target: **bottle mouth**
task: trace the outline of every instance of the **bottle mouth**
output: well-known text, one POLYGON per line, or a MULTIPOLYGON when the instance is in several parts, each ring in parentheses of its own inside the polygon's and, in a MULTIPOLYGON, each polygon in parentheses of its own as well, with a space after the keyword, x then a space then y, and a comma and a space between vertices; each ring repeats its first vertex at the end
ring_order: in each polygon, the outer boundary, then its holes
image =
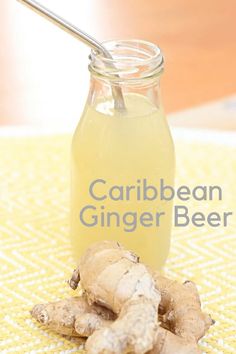
POLYGON ((102 53, 92 50, 90 56, 90 62, 89 69, 93 75, 98 76, 101 78, 119 82, 126 80, 135 81, 142 79, 150 79, 160 75, 162 73, 164 66, 164 61, 162 53, 158 46, 150 42, 142 40, 133 39, 131 40, 116 40, 103 42, 103 45, 108 52, 110 56, 109 58, 102 53))

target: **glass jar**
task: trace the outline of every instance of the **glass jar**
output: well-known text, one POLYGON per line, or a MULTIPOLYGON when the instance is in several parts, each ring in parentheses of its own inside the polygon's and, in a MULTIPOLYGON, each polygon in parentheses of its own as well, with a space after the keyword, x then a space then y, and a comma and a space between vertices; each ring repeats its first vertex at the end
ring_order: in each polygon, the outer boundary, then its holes
POLYGON ((157 269, 161 269, 165 262, 168 255, 170 243, 172 216, 172 201, 161 200, 158 190, 160 182, 173 187, 175 163, 173 142, 163 110, 160 92, 160 77, 163 70, 163 57, 159 48, 154 44, 140 40, 120 40, 103 43, 111 54, 113 59, 106 58, 100 54, 92 52, 90 58, 91 85, 87 101, 81 118, 73 137, 72 148, 71 205, 71 235, 73 248, 78 258, 90 244, 102 240, 116 240, 139 255, 142 261, 157 269), (122 91, 125 109, 118 109, 116 93, 122 91))

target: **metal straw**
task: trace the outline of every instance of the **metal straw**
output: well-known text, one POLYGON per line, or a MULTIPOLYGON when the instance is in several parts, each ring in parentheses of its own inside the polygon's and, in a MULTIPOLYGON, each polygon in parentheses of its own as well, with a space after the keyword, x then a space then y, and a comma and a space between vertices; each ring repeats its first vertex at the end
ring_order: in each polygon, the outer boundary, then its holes
MULTIPOLYGON (((41 4, 36 1, 32 0, 17 0, 52 22, 54 24, 58 26, 93 49, 93 50, 97 51, 103 55, 104 57, 112 59, 110 52, 99 42, 88 34, 78 28, 60 16, 56 14, 41 4)), ((125 111, 125 107, 124 100, 121 88, 118 85, 114 86, 112 84, 112 94, 114 99, 115 105, 115 109, 121 111, 125 111)), ((109 63, 110 66, 114 67, 115 64, 109 63)))

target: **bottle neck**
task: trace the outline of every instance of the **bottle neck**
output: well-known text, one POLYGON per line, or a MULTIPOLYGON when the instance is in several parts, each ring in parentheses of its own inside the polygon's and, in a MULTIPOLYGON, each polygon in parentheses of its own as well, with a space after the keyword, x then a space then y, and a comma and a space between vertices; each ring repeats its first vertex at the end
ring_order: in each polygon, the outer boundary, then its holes
POLYGON ((133 95, 141 95, 148 99, 157 107, 161 107, 160 92, 160 77, 163 70, 163 57, 160 49, 152 43, 140 40, 121 40, 117 41, 110 41, 103 43, 111 57, 105 57, 101 54, 93 51, 91 52, 89 69, 91 73, 91 83, 89 95, 89 105, 95 105, 100 101, 113 101, 114 108, 117 102, 116 97, 116 93, 122 91, 122 96, 133 95))
POLYGON ((96 109, 96 107, 102 103, 109 102, 108 105, 114 107, 115 105, 113 94, 114 91, 113 88, 118 85, 122 91, 125 101, 133 96, 139 97, 145 99, 151 103, 156 109, 161 109, 162 103, 161 97, 160 82, 160 76, 143 79, 136 80, 135 82, 131 82, 128 80, 119 81, 119 83, 111 81, 107 78, 101 77, 91 74, 89 94, 88 97, 88 104, 96 109))

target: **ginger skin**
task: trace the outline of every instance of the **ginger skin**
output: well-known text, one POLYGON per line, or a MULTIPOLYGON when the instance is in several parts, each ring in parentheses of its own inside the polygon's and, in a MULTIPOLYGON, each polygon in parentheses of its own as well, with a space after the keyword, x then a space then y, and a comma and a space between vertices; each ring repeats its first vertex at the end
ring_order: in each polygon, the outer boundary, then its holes
POLYGON ((59 334, 71 336, 89 337, 95 330, 104 326, 108 326, 115 319, 115 315, 110 311, 97 305, 89 305, 85 296, 80 296, 44 304, 35 305, 30 314, 41 324, 59 334))
POLYGON ((141 263, 136 255, 123 249, 120 245, 114 242, 103 241, 90 247, 75 270, 69 283, 72 288, 76 289, 79 283, 84 291, 83 297, 76 297, 44 305, 36 305, 32 311, 32 316, 49 328, 61 334, 72 336, 88 337, 86 347, 88 354, 121 354, 130 352, 138 354, 146 353, 151 354, 201 354, 197 342, 214 322, 209 315, 203 313, 198 292, 194 283, 187 281, 183 284, 168 279, 157 274, 153 274, 141 263))
POLYGON ((155 335, 159 324, 157 315, 159 303, 161 299, 159 291, 156 289, 153 277, 144 265, 140 263, 138 257, 134 254, 124 249, 118 243, 114 242, 103 241, 90 247, 81 259, 78 267, 79 271, 80 284, 82 288, 86 293, 90 304, 97 303, 106 307, 114 312, 118 317, 109 327, 105 327, 95 332, 89 338, 86 344, 87 351, 91 354, 108 353, 119 354, 129 352, 133 352, 137 354, 143 354, 150 350, 154 347, 155 335))
MULTIPOLYGON (((94 311, 88 303, 86 297, 73 297, 67 299, 58 301, 53 303, 36 305, 31 312, 32 316, 41 324, 47 328, 63 335, 87 338, 94 332, 97 333, 99 329, 106 328, 111 324, 116 317, 112 312, 108 311, 104 308, 96 305, 94 311)), ((155 336, 155 341, 154 348, 147 354, 173 354, 173 347, 176 354, 200 354, 201 352, 194 343, 190 343, 167 330, 159 326, 155 336)), ((112 342, 113 337, 109 338, 112 342)))
POLYGON ((205 334, 210 327, 214 322, 210 316, 201 311, 201 304, 199 294, 196 285, 190 281, 186 281, 182 284, 164 277, 158 275, 154 275, 156 286, 159 290, 161 294, 161 301, 159 309, 160 319, 163 326, 180 337, 185 338, 188 342, 192 341, 197 343, 205 334))
POLYGON ((201 354, 201 352, 199 348, 198 347, 197 343, 187 341, 182 338, 179 337, 168 330, 161 327, 159 327, 157 333, 156 332, 155 343, 154 347, 150 352, 149 350, 148 354, 201 354))

